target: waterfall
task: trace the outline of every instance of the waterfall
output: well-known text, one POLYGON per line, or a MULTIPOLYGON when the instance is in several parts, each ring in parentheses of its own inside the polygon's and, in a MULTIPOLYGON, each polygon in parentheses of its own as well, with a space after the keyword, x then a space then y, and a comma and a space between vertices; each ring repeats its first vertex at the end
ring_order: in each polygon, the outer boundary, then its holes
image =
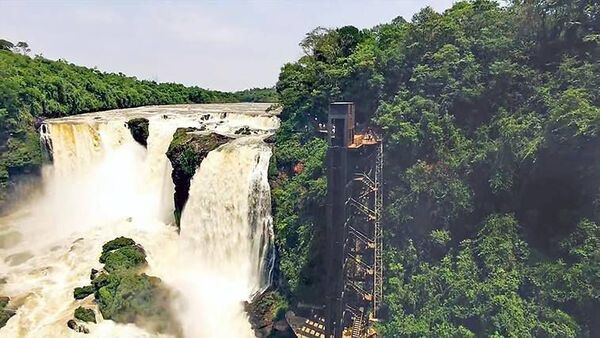
MULTIPOLYGON (((48 121, 40 131, 41 143, 49 147, 53 162, 43 168, 43 192, 24 201, 18 210, 0 220, 0 267, 5 283, 0 285, 0 295, 9 296, 19 307, 16 314, 0 332, 0 337, 52 337, 77 335, 64 325, 80 302, 73 302, 73 288, 89 284, 89 269, 102 267, 98 262, 102 244, 118 236, 131 237, 145 248, 149 265, 146 273, 160 278, 176 293, 171 305, 177 310, 185 337, 254 337, 242 304, 269 285, 272 271, 273 241, 270 196, 267 173, 271 150, 261 139, 278 127, 277 117, 255 114, 225 114, 173 107, 153 107, 142 109, 90 114, 48 121), (165 154, 177 127, 202 127, 238 138, 207 154, 192 180, 189 199, 182 215, 180 235, 173 225, 173 184, 170 176, 172 168, 165 154), (134 141, 125 122, 134 117, 146 117, 150 122, 147 149, 134 141), (235 130, 248 125, 255 135, 236 137, 235 130)), ((156 336, 131 324, 125 325, 103 320, 98 314, 99 324, 89 324, 91 337, 151 337, 156 336)))
POLYGON ((178 260, 189 269, 183 274, 173 273, 180 278, 172 281, 186 297, 195 300, 181 306, 180 310, 187 315, 183 319, 184 333, 201 337, 254 337, 241 302, 250 300, 253 295, 269 284, 272 265, 272 233, 270 209, 270 190, 267 180, 267 170, 271 151, 259 137, 246 137, 229 143, 209 153, 192 179, 189 198, 181 218, 181 236, 184 254, 178 260))

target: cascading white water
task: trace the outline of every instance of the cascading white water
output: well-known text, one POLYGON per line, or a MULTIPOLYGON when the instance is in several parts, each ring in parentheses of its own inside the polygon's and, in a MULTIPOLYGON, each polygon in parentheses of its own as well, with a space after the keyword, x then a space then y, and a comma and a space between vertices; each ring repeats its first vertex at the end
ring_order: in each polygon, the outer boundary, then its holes
POLYGON ((267 180, 267 169, 271 151, 258 137, 249 137, 236 140, 208 154, 191 182, 190 195, 181 219, 182 251, 175 269, 182 269, 185 273, 169 273, 166 282, 175 286, 186 298, 196 300, 179 304, 178 310, 185 314, 182 323, 186 336, 205 337, 254 337, 243 309, 242 301, 250 300, 252 295, 267 285, 271 273, 269 262, 272 237, 270 209, 270 192, 267 180))
MULTIPOLYGON (((158 276, 179 294, 173 301, 186 337, 253 337, 242 303, 269 283, 272 234, 270 210, 270 193, 266 174, 271 151, 261 138, 278 127, 278 120, 273 116, 229 114, 225 117, 215 111, 208 114, 175 107, 175 114, 167 107, 154 107, 148 110, 112 112, 51 121, 42 137, 52 142, 54 164, 44 169, 42 194, 22 204, 23 208, 0 220, 0 275, 0 295, 11 296, 11 303, 19 306, 16 314, 0 332, 0 337, 49 337, 78 336, 64 325, 81 303, 73 301, 73 287, 89 284, 89 268, 99 268, 98 258, 103 243, 118 236, 129 236, 144 246, 148 256, 148 274, 158 276), (171 167, 165 153, 175 130, 179 127, 201 126, 231 135, 241 126, 240 121, 259 135, 241 137, 209 153, 191 182, 190 197, 182 215, 180 236, 171 224, 173 208, 173 184, 170 177, 171 167), (147 149, 136 143, 125 125, 125 120, 142 115, 150 120, 147 149)), ((101 320, 98 324, 89 325, 93 337, 148 337, 156 335, 133 326, 101 320)))

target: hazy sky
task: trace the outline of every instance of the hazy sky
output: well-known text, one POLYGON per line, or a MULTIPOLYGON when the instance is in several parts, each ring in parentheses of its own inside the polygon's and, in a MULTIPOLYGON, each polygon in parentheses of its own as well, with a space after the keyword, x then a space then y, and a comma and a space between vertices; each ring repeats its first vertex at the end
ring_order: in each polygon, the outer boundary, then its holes
POLYGON ((307 32, 318 26, 331 27, 350 25, 365 28, 390 21, 397 16, 402 16, 409 20, 420 8, 429 5, 441 12, 452 4, 454 0, 342 1, 170 1, 16 1, 0 0, 0 37, 12 41, 27 41, 32 48, 32 54, 40 53, 51 59, 62 58, 74 63, 91 67, 97 66, 100 70, 123 73, 161 82, 175 82, 222 90, 235 90, 252 87, 263 87, 275 85, 281 65, 302 56, 298 44, 307 32))

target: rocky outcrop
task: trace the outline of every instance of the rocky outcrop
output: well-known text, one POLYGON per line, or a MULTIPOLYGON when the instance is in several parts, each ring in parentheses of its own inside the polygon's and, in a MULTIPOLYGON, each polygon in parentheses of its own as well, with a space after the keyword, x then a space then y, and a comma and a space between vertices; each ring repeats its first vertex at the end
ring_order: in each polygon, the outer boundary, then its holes
POLYGON ((9 297, 0 296, 0 328, 4 327, 9 319, 15 314, 14 310, 8 308, 8 306, 10 299, 9 297))
POLYGON ((276 138, 275 134, 274 134, 267 136, 263 141, 268 144, 274 144, 276 142, 276 138))
POLYGON ((95 289, 90 285, 82 287, 76 287, 74 290, 74 298, 77 300, 83 299, 90 295, 94 293, 95 289))
POLYGON ((228 142, 231 138, 214 133, 200 133, 200 130, 195 128, 179 128, 174 134, 173 139, 167 152, 167 156, 173 166, 172 177, 175 187, 175 193, 174 197, 175 207, 175 218, 178 227, 181 214, 189 195, 190 182, 192 178, 203 159, 207 156, 209 152, 228 142))
POLYGON ((74 317, 79 320, 86 322, 89 322, 96 323, 96 318, 94 310, 89 308, 85 308, 80 306, 74 311, 74 317))
POLYGON ((132 240, 125 237, 120 237, 103 244, 103 251, 100 257, 99 262, 105 264, 103 269, 109 272, 131 269, 142 267, 147 264, 145 257, 146 255, 143 248, 132 240))
POLYGON ((245 126, 238 129, 234 132, 234 134, 239 135, 250 135, 252 134, 252 130, 247 126, 245 126))
POLYGON ((295 337, 285 318, 285 313, 287 309, 287 301, 276 291, 267 291, 254 299, 252 303, 245 302, 245 311, 248 313, 251 326, 255 334, 258 338, 275 337, 295 337))
POLYGON ((77 323, 77 321, 73 319, 72 319, 67 322, 67 326, 71 329, 76 332, 87 334, 89 333, 89 329, 85 326, 77 323))
POLYGON ((139 143, 145 147, 147 146, 147 140, 149 133, 149 120, 145 118, 135 118, 127 121, 127 126, 129 129, 134 140, 139 143))
MULTIPOLYGON (((132 239, 124 237, 119 237, 104 244, 100 260, 104 265, 104 269, 100 271, 94 270, 90 276, 92 278, 90 286, 84 287, 86 292, 90 287, 93 291, 98 310, 104 319, 122 323, 133 323, 150 331, 171 334, 177 336, 181 333, 180 325, 176 320, 169 307, 169 299, 173 297, 170 291, 159 278, 140 273, 146 265, 146 255, 144 249, 132 239)), ((95 323, 96 319, 94 309, 80 307, 75 310, 75 318, 81 321, 95 323)), ((79 324, 74 320, 68 321, 68 326, 78 332, 86 327, 79 324)))

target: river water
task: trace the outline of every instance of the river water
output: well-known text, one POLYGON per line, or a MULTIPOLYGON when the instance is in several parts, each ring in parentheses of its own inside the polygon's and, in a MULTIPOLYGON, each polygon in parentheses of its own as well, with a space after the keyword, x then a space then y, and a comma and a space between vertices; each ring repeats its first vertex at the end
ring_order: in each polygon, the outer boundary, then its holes
MULTIPOLYGON (((270 197, 267 172, 272 149, 262 140, 279 128, 277 115, 265 111, 268 104, 231 104, 222 105, 161 106, 103 112, 47 121, 41 132, 41 138, 52 143, 53 163, 43 168, 42 187, 23 199, 14 211, 0 219, 0 295, 11 296, 11 304, 19 306, 17 312, 0 331, 2 337, 58 337, 81 336, 65 326, 75 308, 82 304, 93 305, 93 296, 82 302, 73 300, 73 288, 89 284, 90 269, 102 267, 98 260, 103 243, 119 236, 131 237, 146 249, 148 263, 147 274, 159 277, 175 294, 169 305, 177 315, 185 337, 254 337, 242 304, 270 283, 273 242, 270 197), (173 225, 173 187, 170 163, 165 154, 175 130, 180 127, 196 127, 234 137, 232 141, 209 153, 192 179, 189 198, 182 215, 180 235, 173 225), (125 123, 133 117, 146 117, 150 122, 147 149, 134 141, 125 123), (237 136, 234 131, 244 127, 251 129, 251 135, 237 136)), ((97 313, 98 324, 86 324, 92 337, 153 337, 158 335, 130 324, 124 325, 105 320, 97 313)))

